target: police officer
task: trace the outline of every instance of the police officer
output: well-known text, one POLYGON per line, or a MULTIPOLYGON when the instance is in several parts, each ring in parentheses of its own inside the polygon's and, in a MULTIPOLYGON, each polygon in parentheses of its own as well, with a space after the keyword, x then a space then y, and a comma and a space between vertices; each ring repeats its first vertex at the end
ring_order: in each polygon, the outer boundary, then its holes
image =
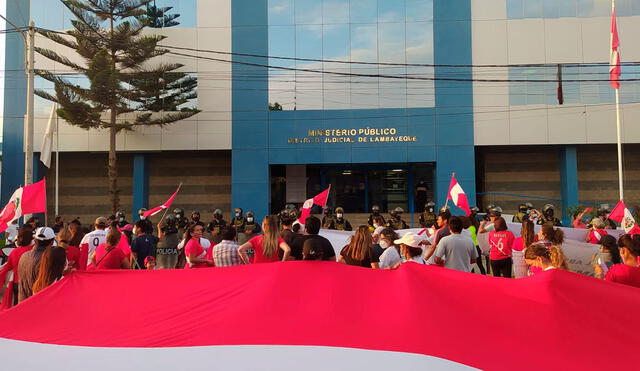
POLYGON ((208 224, 206 230, 211 236, 211 240, 217 244, 221 241, 221 234, 222 228, 226 226, 227 222, 223 218, 223 211, 217 208, 214 212, 214 217, 212 221, 208 224))
POLYGON ((122 228, 128 224, 130 223, 127 221, 126 220, 126 216, 124 211, 121 210, 116 213, 116 220, 118 224, 119 227, 122 228))
POLYGON ((477 221, 478 217, 479 212, 480 214, 480 209, 476 206, 472 207, 470 209, 471 215, 470 213, 470 218, 476 218, 477 221))
POLYGON ((529 209, 526 204, 523 203, 518 206, 518 212, 513 216, 512 221, 514 223, 521 223, 526 220, 528 219, 529 211, 529 209))
POLYGON ((176 220, 176 225, 178 229, 179 236, 180 238, 184 237, 182 235, 185 229, 189 222, 188 218, 186 218, 184 214, 184 210, 181 208, 175 208, 173 212, 174 215, 176 220))
POLYGON ((199 210, 193 210, 191 214, 191 223, 202 226, 204 229, 204 223, 200 220, 201 218, 201 214, 199 210))
POLYGON ((326 207, 323 211, 322 226, 323 229, 335 229, 335 223, 336 219, 331 208, 330 207, 326 207))
POLYGON ((238 241, 241 246, 243 244, 253 237, 259 234, 261 231, 260 223, 255 220, 255 214, 251 211, 247 211, 246 216, 246 221, 241 230, 239 230, 238 237, 238 241))
POLYGON ((434 226, 438 217, 435 214, 435 208, 436 204, 432 201, 430 201, 425 204, 423 213, 420 214, 419 221, 420 225, 424 228, 430 228, 434 226))
POLYGON ((402 219, 402 215, 404 211, 401 207, 397 207, 389 213, 391 217, 388 221, 386 225, 389 228, 396 230, 404 229, 408 229, 409 227, 407 223, 402 219))
POLYGON ((148 211, 146 208, 140 208, 138 211, 139 220, 143 220, 145 219, 144 214, 145 213, 148 211))
POLYGON ((562 226, 562 225, 559 219, 554 216, 555 210, 554 206, 552 204, 548 204, 544 206, 542 214, 538 219, 537 224, 539 225, 543 225, 562 226))
POLYGON ((386 223, 384 218, 381 214, 381 210, 379 206, 377 205, 373 205, 372 207, 372 211, 368 219, 368 224, 372 229, 374 226, 374 218, 378 217, 382 218, 382 222, 384 226, 386 223))
POLYGON ((178 220, 174 214, 169 214, 165 219, 164 223, 159 223, 158 228, 159 232, 158 235, 159 241, 157 245, 156 254, 157 269, 172 269, 177 268, 178 256, 179 256, 177 246, 182 238, 178 234, 178 220))
POLYGON ((338 207, 337 209, 336 207, 336 218, 334 224, 334 228, 331 229, 346 231, 352 231, 352 227, 349 221, 344 218, 344 211, 342 207, 338 207))
POLYGON ((247 221, 243 214, 243 209, 241 208, 236 208, 234 211, 234 216, 231 221, 231 225, 235 227, 237 232, 239 233, 243 228, 247 221))

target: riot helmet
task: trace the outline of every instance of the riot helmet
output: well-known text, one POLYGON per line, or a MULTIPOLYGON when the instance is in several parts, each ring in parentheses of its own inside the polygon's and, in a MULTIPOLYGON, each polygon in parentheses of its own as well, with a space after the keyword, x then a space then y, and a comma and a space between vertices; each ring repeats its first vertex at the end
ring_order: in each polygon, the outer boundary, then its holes
POLYGON ((372 208, 372 214, 376 216, 380 214, 380 207, 377 205, 373 205, 372 208))
POLYGON ((543 213, 545 217, 549 218, 553 218, 555 210, 554 205, 550 204, 546 204, 543 209, 543 213))
POLYGON ((198 222, 200 220, 201 216, 201 214, 199 210, 193 210, 191 214, 191 218, 194 222, 198 222))
POLYGON ((344 215, 344 209, 341 207, 337 207, 335 211, 336 211, 336 216, 338 219, 342 219, 344 215))
POLYGON ((392 216, 399 219, 404 212, 403 208, 399 207, 396 207, 393 211, 393 212, 392 216))
POLYGON ((253 223, 255 220, 255 216, 253 212, 251 211, 247 211, 246 216, 248 224, 249 223, 253 223))
POLYGON ((123 210, 119 210, 116 214, 116 218, 119 222, 123 222, 124 221, 126 216, 124 211, 123 210))
POLYGON ((177 208, 173 210, 173 212, 176 217, 176 218, 181 219, 184 217, 184 210, 181 208, 177 208))
POLYGON ((243 209, 241 208, 236 208, 234 209, 235 217, 237 218, 242 217, 243 213, 243 209))
POLYGON ((430 201, 426 203, 424 207, 425 211, 430 213, 434 213, 436 205, 433 201, 430 201))
POLYGON ((530 202, 526 202, 525 204, 528 209, 528 210, 532 210, 534 209, 534 205, 530 202))
POLYGON ((223 213, 221 209, 215 209, 214 214, 214 218, 218 220, 221 220, 223 216, 223 213))
POLYGON ((143 218, 144 217, 144 213, 145 213, 149 210, 145 208, 141 208, 138 210, 138 214, 140 218, 143 218))
POLYGON ((527 212, 529 209, 526 204, 523 203, 518 206, 518 211, 521 213, 527 213, 527 212))

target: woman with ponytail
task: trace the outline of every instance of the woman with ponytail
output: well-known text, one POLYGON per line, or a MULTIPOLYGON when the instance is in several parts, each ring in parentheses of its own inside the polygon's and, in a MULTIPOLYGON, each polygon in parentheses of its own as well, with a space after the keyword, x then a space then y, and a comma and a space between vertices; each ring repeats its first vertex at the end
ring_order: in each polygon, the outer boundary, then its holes
POLYGON ((532 268, 536 268, 540 271, 545 271, 557 268, 553 265, 551 261, 551 255, 550 250, 545 246, 541 244, 533 244, 526 249, 524 254, 524 258, 527 264, 532 268))
POLYGON ((253 263, 265 263, 281 261, 287 261, 291 251, 289 246, 280 235, 278 216, 271 215, 264 218, 262 224, 263 234, 252 238, 238 249, 241 258, 246 265, 250 263, 247 251, 253 248, 254 252, 253 263), (283 251, 282 259, 279 258, 278 249, 283 251))
POLYGON ((118 230, 117 222, 113 222, 106 237, 105 243, 99 245, 90 257, 92 264, 95 269, 129 269, 130 267, 129 259, 119 246, 124 235, 118 230))
POLYGON ((619 283, 640 288, 640 267, 638 267, 638 257, 640 257, 640 235, 622 235, 618 241, 618 244, 622 260, 622 264, 613 265, 606 275, 605 280, 619 283))
POLYGON ((529 266, 524 259, 524 251, 534 243, 537 239, 534 228, 534 224, 530 219, 526 219, 522 222, 521 235, 514 239, 512 256, 514 268, 514 274, 515 278, 520 278, 528 276, 529 266))
POLYGON ((564 243, 564 232, 560 229, 555 229, 552 225, 544 224, 541 228, 538 234, 539 242, 548 247, 553 245, 560 246, 564 243))

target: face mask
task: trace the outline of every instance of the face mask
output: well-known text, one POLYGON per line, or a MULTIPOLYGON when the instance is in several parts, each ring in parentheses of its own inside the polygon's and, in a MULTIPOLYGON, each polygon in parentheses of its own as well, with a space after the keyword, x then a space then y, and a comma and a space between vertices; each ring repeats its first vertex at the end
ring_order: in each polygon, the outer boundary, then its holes
POLYGON ((378 210, 374 210, 376 211, 373 211, 374 216, 375 215, 379 215, 379 211, 378 210))
POLYGON ((381 240, 379 243, 380 246, 384 249, 388 248, 391 245, 385 240, 381 240))
POLYGON ((240 217, 240 213, 235 213, 236 218, 237 217, 240 217))
POLYGON ((428 208, 428 212, 431 213, 435 212, 434 211, 434 209, 432 208, 428 208))
POLYGON ((250 223, 252 223, 254 219, 252 217, 248 217, 250 218, 247 218, 247 221, 250 223))
POLYGON ((343 218, 343 214, 337 214, 337 218, 342 219, 343 218))
POLYGON ((192 219, 195 221, 199 221, 200 219, 200 217, 198 216, 192 216, 192 219))
POLYGON ((122 218, 121 216, 118 220, 121 222, 125 221, 124 220, 123 216, 122 218))

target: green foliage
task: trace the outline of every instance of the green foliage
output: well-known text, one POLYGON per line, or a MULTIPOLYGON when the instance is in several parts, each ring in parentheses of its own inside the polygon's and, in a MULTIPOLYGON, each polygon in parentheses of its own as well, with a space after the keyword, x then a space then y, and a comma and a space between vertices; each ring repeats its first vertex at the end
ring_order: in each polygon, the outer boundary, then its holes
POLYGON ((270 111, 282 111, 283 109, 282 105, 281 105, 277 102, 273 103, 269 103, 268 107, 270 111))
POLYGON ((173 27, 181 24, 176 20, 181 14, 167 14, 174 7, 158 7, 154 5, 149 4, 147 5, 146 14, 137 18, 142 22, 146 22, 150 28, 160 28, 173 27))

